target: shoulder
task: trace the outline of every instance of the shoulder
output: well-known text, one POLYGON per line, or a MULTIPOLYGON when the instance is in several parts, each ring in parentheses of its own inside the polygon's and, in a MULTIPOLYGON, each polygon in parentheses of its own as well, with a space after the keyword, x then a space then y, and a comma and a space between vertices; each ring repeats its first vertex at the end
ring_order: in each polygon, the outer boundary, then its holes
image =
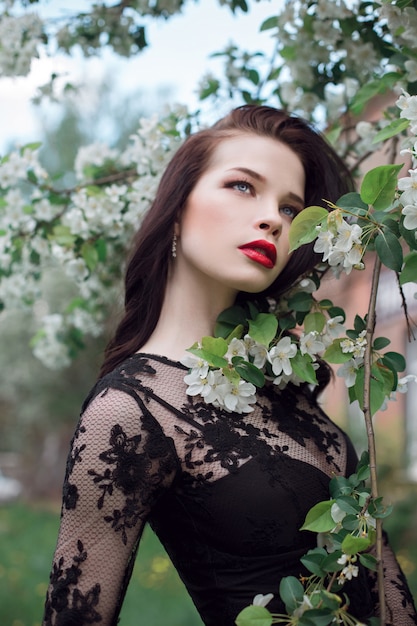
MULTIPOLYGON (((133 355, 117 366, 115 369, 98 380, 88 395, 83 405, 82 412, 97 397, 105 397, 108 393, 110 389, 117 390, 130 397, 137 402, 139 397, 144 394, 153 395, 157 393, 167 380, 179 377, 183 378, 186 372, 186 368, 179 363, 170 360, 164 357, 139 353, 133 355)), ((127 397, 124 401, 128 402, 127 397)))
POLYGON ((180 389, 185 391, 183 379, 187 370, 179 363, 171 361, 163 357, 141 354, 135 354, 96 382, 82 405, 81 414, 84 422, 98 421, 102 424, 120 422, 134 427, 155 428, 160 421, 161 406, 168 407, 177 397, 180 389))

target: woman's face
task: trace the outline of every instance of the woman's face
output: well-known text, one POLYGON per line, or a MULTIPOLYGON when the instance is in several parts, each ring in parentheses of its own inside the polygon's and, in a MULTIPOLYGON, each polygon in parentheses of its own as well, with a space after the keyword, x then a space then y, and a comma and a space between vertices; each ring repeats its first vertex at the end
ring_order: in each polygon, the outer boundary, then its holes
POLYGON ((214 295, 223 293, 232 303, 238 291, 254 293, 262 291, 271 285, 279 275, 289 260, 289 230, 292 220, 304 207, 305 173, 299 157, 286 145, 276 140, 247 133, 242 133, 225 139, 216 147, 207 168, 189 196, 177 229, 178 242, 175 272, 192 283, 210 291, 214 295))

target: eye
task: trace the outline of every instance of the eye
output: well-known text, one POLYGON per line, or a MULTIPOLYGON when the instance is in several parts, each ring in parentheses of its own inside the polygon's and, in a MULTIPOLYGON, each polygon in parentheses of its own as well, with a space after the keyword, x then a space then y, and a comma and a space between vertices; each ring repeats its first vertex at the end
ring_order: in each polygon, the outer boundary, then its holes
POLYGON ((281 207, 280 206, 280 211, 291 219, 293 219, 297 216, 300 211, 300 209, 290 205, 285 205, 281 207))
POLYGON ((237 181, 230 181, 232 182, 226 184, 226 187, 231 188, 243 194, 251 194, 254 192, 254 188, 252 184, 247 181, 243 180, 239 180, 237 181))

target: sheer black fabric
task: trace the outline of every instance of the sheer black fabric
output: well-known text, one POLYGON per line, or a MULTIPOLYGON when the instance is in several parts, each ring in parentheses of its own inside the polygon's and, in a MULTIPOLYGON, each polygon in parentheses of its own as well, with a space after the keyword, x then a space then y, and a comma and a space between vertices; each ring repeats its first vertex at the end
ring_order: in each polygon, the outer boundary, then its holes
MULTIPOLYGON (((233 626, 238 613, 259 593, 276 593, 268 608, 274 612, 284 612, 277 593, 281 576, 303 574, 299 558, 316 544, 316 534, 299 530, 309 509, 318 501, 329 499, 328 484, 331 476, 352 474, 357 460, 349 439, 320 409, 305 389, 289 386, 283 392, 269 386, 260 391, 254 412, 243 415, 224 412, 185 394, 185 367, 162 357, 138 354, 98 382, 86 400, 71 446, 64 485, 61 525, 42 624, 60 626, 96 624, 114 626, 117 622, 144 524, 149 522, 164 545, 207 626, 233 626)), ((390 626, 408 626, 417 622, 413 601, 404 578, 388 545, 386 545, 386 593, 390 626)), ((371 573, 364 571, 351 589, 352 613, 363 620, 377 613, 377 598, 371 573)))

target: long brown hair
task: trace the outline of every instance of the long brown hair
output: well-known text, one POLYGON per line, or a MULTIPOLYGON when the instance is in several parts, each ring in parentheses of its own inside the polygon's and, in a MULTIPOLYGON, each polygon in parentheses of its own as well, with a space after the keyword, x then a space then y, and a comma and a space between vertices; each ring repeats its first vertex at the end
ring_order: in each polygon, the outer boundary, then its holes
MULTIPOLYGON (((299 157, 304 167, 306 178, 305 198, 306 206, 317 205, 327 207, 324 200, 335 201, 353 187, 349 171, 327 141, 303 119, 289 114, 285 111, 266 106, 245 105, 235 109, 209 129, 202 130, 189 137, 178 150, 167 167, 161 179, 156 196, 135 237, 125 279, 125 312, 113 338, 107 346, 100 376, 105 374, 141 348, 151 335, 158 321, 162 307, 171 256, 171 248, 175 222, 179 221, 189 195, 207 168, 214 150, 221 141, 231 136, 242 133, 250 133, 275 139, 289 146, 299 157)), ((300 276, 312 269, 319 262, 319 257, 313 250, 313 244, 308 244, 294 252, 283 271, 273 284, 264 293, 256 294, 258 298, 264 295, 276 297, 291 286, 300 276)))

